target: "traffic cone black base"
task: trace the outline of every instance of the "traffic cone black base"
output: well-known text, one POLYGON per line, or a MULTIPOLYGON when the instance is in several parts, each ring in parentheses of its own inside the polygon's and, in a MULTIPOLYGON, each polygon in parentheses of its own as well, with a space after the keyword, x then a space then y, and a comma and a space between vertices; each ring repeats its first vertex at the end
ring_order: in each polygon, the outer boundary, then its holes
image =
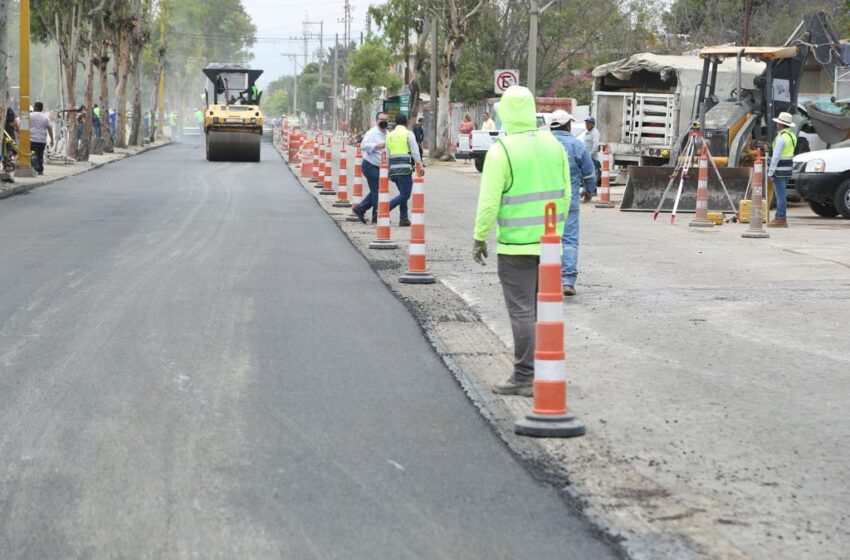
POLYGON ((694 219, 689 223, 689 227, 702 227, 709 228, 714 227, 715 224, 709 220, 702 221, 704 220, 698 220, 694 219))
POLYGON ((771 236, 765 231, 748 231, 743 231, 742 236, 744 238, 768 238, 771 236))
POLYGON ((323 187, 323 190, 319 191, 319 194, 322 195, 335 195, 337 194, 335 190, 331 189, 324 189, 323 187))
POLYGON ((333 201, 332 206, 336 207, 349 208, 353 205, 347 200, 338 200, 334 202, 333 201))
POLYGON ((515 433, 522 435, 536 437, 552 437, 565 438, 581 436, 585 434, 585 426, 577 420, 575 415, 571 413, 563 415, 540 415, 530 414, 515 423, 515 433))
POLYGON ((595 208, 615 208, 615 204, 611 203, 610 202, 606 203, 599 202, 594 205, 595 208))
POLYGON ((369 242, 369 248, 372 249, 384 250, 393 249, 397 249, 398 247, 397 243, 390 241, 376 241, 369 242))
POLYGON ((428 272, 416 272, 406 271, 399 279, 400 283, 415 284, 432 284, 436 282, 435 277, 428 272))

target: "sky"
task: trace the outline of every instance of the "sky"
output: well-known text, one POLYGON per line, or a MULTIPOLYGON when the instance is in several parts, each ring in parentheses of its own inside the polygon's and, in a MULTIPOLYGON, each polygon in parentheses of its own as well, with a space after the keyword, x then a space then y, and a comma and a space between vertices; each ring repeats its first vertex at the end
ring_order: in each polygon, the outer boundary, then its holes
MULTIPOLYGON (((303 63, 303 42, 290 39, 301 36, 304 28, 303 21, 324 22, 323 36, 325 50, 334 40, 334 34, 339 32, 341 41, 344 31, 344 25, 341 20, 344 16, 344 0, 315 0, 311 2, 304 0, 242 0, 243 5, 257 28, 257 40, 253 48, 254 59, 250 62, 253 67, 263 69, 264 73, 257 82, 261 88, 283 75, 293 73, 292 59, 280 53, 300 53, 298 64, 299 72, 303 63)), ((366 15, 370 0, 351 0, 353 22, 351 26, 352 39, 359 40, 361 30, 365 33, 366 15)), ((314 52, 318 47, 318 38, 310 41, 310 53, 314 52)), ((311 26, 311 32, 318 34, 318 25, 311 26)), ((383 0, 371 0, 371 4, 381 4, 383 0)))

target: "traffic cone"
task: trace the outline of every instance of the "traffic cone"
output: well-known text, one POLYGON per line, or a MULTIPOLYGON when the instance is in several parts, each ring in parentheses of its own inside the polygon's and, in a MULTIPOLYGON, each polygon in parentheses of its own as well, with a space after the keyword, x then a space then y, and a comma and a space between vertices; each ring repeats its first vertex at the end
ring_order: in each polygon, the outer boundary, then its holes
POLYGON ((762 222, 763 218, 762 213, 763 208, 764 176, 764 158, 763 160, 761 149, 758 149, 756 158, 754 163, 753 184, 751 199, 750 216, 749 228, 742 233, 742 237, 747 238, 770 238, 769 233, 764 230, 762 222))
POLYGON ((293 132, 290 136, 289 151, 289 163, 294 165, 300 163, 301 135, 297 133, 293 132))
POLYGON ((312 151, 313 145, 312 141, 306 140, 303 149, 303 154, 301 167, 300 172, 300 177, 304 178, 308 178, 310 176, 312 167, 312 151))
MULTIPOLYGON (((353 189, 352 196, 353 200, 352 204, 356 206, 361 203, 363 198, 362 155, 359 143, 356 148, 355 159, 353 185, 353 189)), ((346 221, 356 222, 361 220, 356 215, 351 214, 346 217, 346 221)))
POLYGON ((599 201, 595 205, 596 208, 613 208, 616 206, 611 202, 610 195, 610 166, 609 149, 608 144, 603 144, 603 159, 601 163, 601 176, 599 192, 599 201))
POLYGON ((425 221, 425 208, 424 177, 421 173, 421 164, 417 163, 417 173, 413 180, 413 185, 411 203, 411 220, 409 250, 409 262, 408 269, 399 279, 400 283, 421 284, 432 284, 436 281, 433 275, 428 272, 426 262, 425 221))
POLYGON ((561 239, 557 232, 556 204, 550 201, 545 208, 545 230, 540 242, 541 247, 538 282, 534 385, 534 401, 532 413, 515 423, 515 433, 522 435, 541 437, 571 437, 583 435, 586 429, 567 408, 567 382, 565 376, 564 329, 563 316, 563 297, 561 283, 561 239))
POLYGON ((333 204, 334 207, 352 207, 351 203, 348 198, 347 178, 348 168, 348 164, 344 142, 340 148, 338 169, 337 192, 337 199, 333 204))
POLYGON ((329 137, 320 141, 321 151, 319 165, 320 169, 317 183, 313 187, 319 189, 324 189, 327 178, 330 172, 328 161, 328 154, 329 150, 327 144, 329 137))
POLYGON ((708 204, 709 200, 708 177, 708 150, 707 145, 703 144, 700 152, 698 182, 696 197, 696 208, 695 217, 689 224, 690 227, 713 227, 715 223, 708 219, 708 204))
POLYGON ((388 169, 386 152, 383 152, 379 173, 379 194, 377 214, 376 235, 376 239, 369 244, 369 248, 374 249, 395 249, 399 246, 391 240, 390 211, 390 201, 388 169))
POLYGON ((317 135, 314 141, 312 172, 308 181, 312 183, 317 183, 320 179, 320 171, 322 159, 322 146, 320 142, 320 136, 317 135))
POLYGON ((324 178, 323 189, 318 193, 322 195, 335 195, 336 193, 333 187, 333 148, 332 139, 330 136, 327 143, 326 160, 325 176, 324 178))

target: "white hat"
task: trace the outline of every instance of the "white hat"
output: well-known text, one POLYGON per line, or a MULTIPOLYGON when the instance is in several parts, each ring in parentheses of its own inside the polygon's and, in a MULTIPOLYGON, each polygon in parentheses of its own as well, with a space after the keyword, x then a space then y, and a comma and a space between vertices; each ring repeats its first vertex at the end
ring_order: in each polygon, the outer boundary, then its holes
POLYGON ((567 123, 578 122, 572 115, 564 110, 558 109, 560 110, 553 111, 549 127, 557 127, 562 126, 567 123))
POLYGON ((786 112, 781 112, 777 118, 772 119, 775 123, 783 125, 789 127, 794 127, 793 117, 790 113, 786 112))

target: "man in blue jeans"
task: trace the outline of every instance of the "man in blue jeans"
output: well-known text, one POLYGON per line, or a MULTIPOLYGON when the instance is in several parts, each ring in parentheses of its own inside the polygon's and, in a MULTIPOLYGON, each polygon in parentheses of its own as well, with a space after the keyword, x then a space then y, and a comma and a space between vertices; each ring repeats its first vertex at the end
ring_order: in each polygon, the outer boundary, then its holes
POLYGON ((583 185, 585 193, 592 193, 596 184, 596 173, 593 161, 583 142, 571 135, 571 122, 578 122, 568 113, 562 110, 558 110, 553 113, 550 128, 552 133, 565 149, 570 171, 570 184, 572 185, 570 206, 564 227, 562 238, 562 285, 563 295, 572 296, 576 294, 575 285, 578 273, 577 266, 579 239, 579 221, 580 201, 578 185, 583 185))
POLYGON ((365 212, 371 208, 372 212, 371 224, 377 223, 377 216, 379 177, 382 155, 386 150, 386 142, 388 123, 387 115, 380 111, 376 116, 377 124, 368 131, 364 136, 360 146, 363 154, 361 166, 362 175, 366 178, 369 190, 368 195, 363 198, 362 202, 353 208, 353 213, 361 222, 366 223, 365 212))
POLYGON ((773 182, 776 200, 776 207, 775 218, 766 225, 771 228, 780 227, 787 227, 787 181, 792 176, 793 158, 797 142, 797 138, 793 131, 794 124, 792 114, 782 111, 779 116, 773 119, 778 131, 773 144, 773 150, 768 169, 768 176, 773 182))
POLYGON ((406 128, 408 120, 405 114, 399 114, 396 118, 396 125, 393 131, 387 135, 386 140, 389 163, 389 177, 396 185, 400 194, 390 201, 390 211, 399 206, 399 226, 408 228, 411 224, 408 213, 408 201, 412 193, 414 162, 418 163, 420 172, 424 173, 421 167, 422 163, 414 133, 406 128))

